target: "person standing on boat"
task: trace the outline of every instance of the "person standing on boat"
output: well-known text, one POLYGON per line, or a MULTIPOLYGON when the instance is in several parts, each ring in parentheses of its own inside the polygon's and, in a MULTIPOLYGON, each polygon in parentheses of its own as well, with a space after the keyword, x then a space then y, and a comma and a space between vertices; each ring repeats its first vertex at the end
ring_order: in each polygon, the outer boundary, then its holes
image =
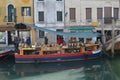
POLYGON ((27 46, 31 47, 31 41, 30 37, 27 37, 26 42, 27 46))
POLYGON ((48 38, 46 36, 44 39, 44 44, 48 44, 48 38))
POLYGON ((63 37, 59 36, 57 40, 57 44, 60 44, 58 45, 63 44, 63 37))
POLYGON ((15 52, 16 51, 20 50, 18 49, 20 41, 18 37, 15 36, 14 41, 15 52))

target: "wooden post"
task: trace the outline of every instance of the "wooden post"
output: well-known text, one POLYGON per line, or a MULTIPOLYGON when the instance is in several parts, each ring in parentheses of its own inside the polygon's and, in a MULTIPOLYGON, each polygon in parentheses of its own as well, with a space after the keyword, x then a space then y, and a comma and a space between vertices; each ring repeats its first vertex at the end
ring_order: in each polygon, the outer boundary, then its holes
POLYGON ((31 30, 31 38, 32 44, 35 44, 36 42, 36 38, 35 29, 33 27, 31 30))
POLYGON ((102 42, 104 45, 105 41, 105 37, 104 28, 104 19, 102 19, 102 36, 103 34, 102 38, 102 42))
POLYGON ((114 57, 114 47, 115 43, 114 36, 114 30, 115 26, 114 23, 114 19, 112 19, 112 46, 111 50, 112 54, 112 57, 114 57))

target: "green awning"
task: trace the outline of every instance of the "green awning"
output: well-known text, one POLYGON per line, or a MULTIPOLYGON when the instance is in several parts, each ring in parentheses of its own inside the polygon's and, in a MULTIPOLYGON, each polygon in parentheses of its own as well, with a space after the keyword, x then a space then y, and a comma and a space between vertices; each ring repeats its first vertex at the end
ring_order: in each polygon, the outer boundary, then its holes
POLYGON ((92 32, 94 31, 90 32, 73 32, 75 33, 69 32, 61 32, 52 30, 45 28, 34 25, 31 24, 21 23, 27 26, 28 27, 36 28, 36 29, 40 30, 51 33, 59 35, 68 36, 73 36, 71 37, 75 36, 73 37, 85 38, 98 37, 103 36, 101 34, 97 32, 92 32))

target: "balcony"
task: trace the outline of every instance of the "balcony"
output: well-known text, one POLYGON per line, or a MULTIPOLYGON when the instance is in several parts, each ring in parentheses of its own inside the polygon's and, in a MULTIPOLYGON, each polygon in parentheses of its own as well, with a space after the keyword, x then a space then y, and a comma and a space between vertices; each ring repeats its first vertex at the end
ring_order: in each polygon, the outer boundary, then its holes
POLYGON ((112 24, 112 20, 114 20, 116 23, 117 18, 113 17, 105 17, 104 20, 104 24, 112 24))
POLYGON ((4 18, 4 22, 17 22, 17 16, 5 16, 4 18))
POLYGON ((14 26, 17 21, 17 16, 11 16, 13 17, 9 16, 5 16, 4 19, 4 23, 5 21, 7 25, 10 26, 14 26))

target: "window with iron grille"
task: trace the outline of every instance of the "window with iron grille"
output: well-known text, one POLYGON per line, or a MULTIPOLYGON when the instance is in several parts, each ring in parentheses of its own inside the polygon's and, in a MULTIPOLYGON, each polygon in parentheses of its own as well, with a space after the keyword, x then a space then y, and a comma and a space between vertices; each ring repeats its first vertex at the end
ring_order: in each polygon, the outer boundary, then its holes
POLYGON ((39 13, 38 11, 38 20, 40 21, 44 21, 44 11, 40 11, 39 13))
POLYGON ((62 11, 57 11, 57 21, 62 21, 63 20, 62 17, 62 11))

